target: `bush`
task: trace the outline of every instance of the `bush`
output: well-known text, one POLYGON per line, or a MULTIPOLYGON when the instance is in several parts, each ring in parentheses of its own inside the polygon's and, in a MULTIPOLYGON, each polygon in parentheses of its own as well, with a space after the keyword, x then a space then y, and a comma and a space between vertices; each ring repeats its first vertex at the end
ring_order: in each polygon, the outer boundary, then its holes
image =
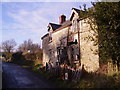
POLYGON ((15 52, 17 53, 13 53, 12 56, 12 62, 18 63, 19 64, 23 64, 25 60, 23 54, 22 56, 22 52, 15 52))

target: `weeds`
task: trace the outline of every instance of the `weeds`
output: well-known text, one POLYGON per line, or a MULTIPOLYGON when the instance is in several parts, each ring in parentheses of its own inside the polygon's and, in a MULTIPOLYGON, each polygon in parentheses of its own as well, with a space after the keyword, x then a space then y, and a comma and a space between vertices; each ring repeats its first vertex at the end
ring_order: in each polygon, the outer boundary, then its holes
MULTIPOLYGON (((120 72, 115 73, 116 71, 114 73, 114 70, 111 71, 113 71, 111 75, 110 73, 109 75, 110 71, 109 69, 109 73, 105 73, 105 71, 103 74, 102 70, 98 73, 91 73, 83 72, 82 76, 79 82, 76 82, 78 83, 72 81, 66 80, 62 80, 62 79, 57 77, 57 78, 53 76, 47 71, 45 69, 42 64, 38 64, 36 65, 32 63, 33 64, 31 68, 31 70, 32 70, 45 78, 58 85, 59 87, 64 88, 112 88, 113 90, 116 89, 120 88, 120 72)), ((26 65, 22 65, 22 67, 27 68, 27 66, 26 65)), ((27 65, 32 65, 29 63, 27 63, 27 65)), ((110 70, 112 68, 111 66, 110 70)))

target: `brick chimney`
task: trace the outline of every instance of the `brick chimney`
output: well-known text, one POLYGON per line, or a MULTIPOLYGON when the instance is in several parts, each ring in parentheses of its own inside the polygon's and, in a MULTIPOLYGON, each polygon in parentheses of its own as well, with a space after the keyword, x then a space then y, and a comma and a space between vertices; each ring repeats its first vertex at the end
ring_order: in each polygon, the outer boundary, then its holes
POLYGON ((59 23, 61 24, 66 21, 66 16, 65 15, 61 15, 59 18, 59 23))

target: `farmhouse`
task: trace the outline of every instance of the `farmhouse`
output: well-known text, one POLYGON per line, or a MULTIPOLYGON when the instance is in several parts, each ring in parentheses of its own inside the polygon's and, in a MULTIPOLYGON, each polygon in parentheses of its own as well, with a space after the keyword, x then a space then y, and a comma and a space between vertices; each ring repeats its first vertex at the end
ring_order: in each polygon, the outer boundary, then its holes
POLYGON ((64 64, 64 63, 71 67, 77 66, 75 67, 77 68, 82 67, 82 65, 87 72, 92 72, 96 71, 99 67, 99 61, 98 48, 98 44, 96 43, 98 40, 97 35, 98 37, 98 34, 96 30, 91 29, 89 22, 88 24, 89 19, 88 18, 84 18, 80 17, 81 15, 80 10, 75 8, 72 8, 71 14, 69 20, 66 20, 66 16, 65 15, 61 15, 59 18, 59 24, 51 23, 48 24, 48 33, 43 36, 42 39, 43 57, 43 65, 45 65, 49 62, 53 64, 53 67, 55 67, 59 65, 64 64))

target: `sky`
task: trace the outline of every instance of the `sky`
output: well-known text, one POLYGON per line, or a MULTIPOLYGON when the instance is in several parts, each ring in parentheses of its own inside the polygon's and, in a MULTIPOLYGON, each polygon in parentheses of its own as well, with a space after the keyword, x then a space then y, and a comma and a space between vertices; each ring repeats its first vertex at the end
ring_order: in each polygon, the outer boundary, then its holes
POLYGON ((87 1, 83 2, 84 0, 83 0, 79 2, 69 2, 68 0, 61 2, 55 1, 57 2, 50 2, 50 0, 47 0, 43 2, 38 2, 40 1, 36 0, 36 2, 32 0, 12 0, 2 0, 2 1, 0 4, 0 34, 1 42, 7 40, 14 39, 17 43, 17 45, 21 44, 25 40, 32 39, 33 43, 37 43, 41 45, 42 45, 41 38, 41 37, 47 33, 47 26, 50 22, 54 23, 59 24, 59 16, 62 14, 66 15, 67 20, 68 19, 70 18, 71 10, 72 8, 76 8, 80 9, 79 6, 85 4, 83 3, 87 4, 87 8, 92 6, 90 2, 92 1, 90 0, 86 0, 87 1))

